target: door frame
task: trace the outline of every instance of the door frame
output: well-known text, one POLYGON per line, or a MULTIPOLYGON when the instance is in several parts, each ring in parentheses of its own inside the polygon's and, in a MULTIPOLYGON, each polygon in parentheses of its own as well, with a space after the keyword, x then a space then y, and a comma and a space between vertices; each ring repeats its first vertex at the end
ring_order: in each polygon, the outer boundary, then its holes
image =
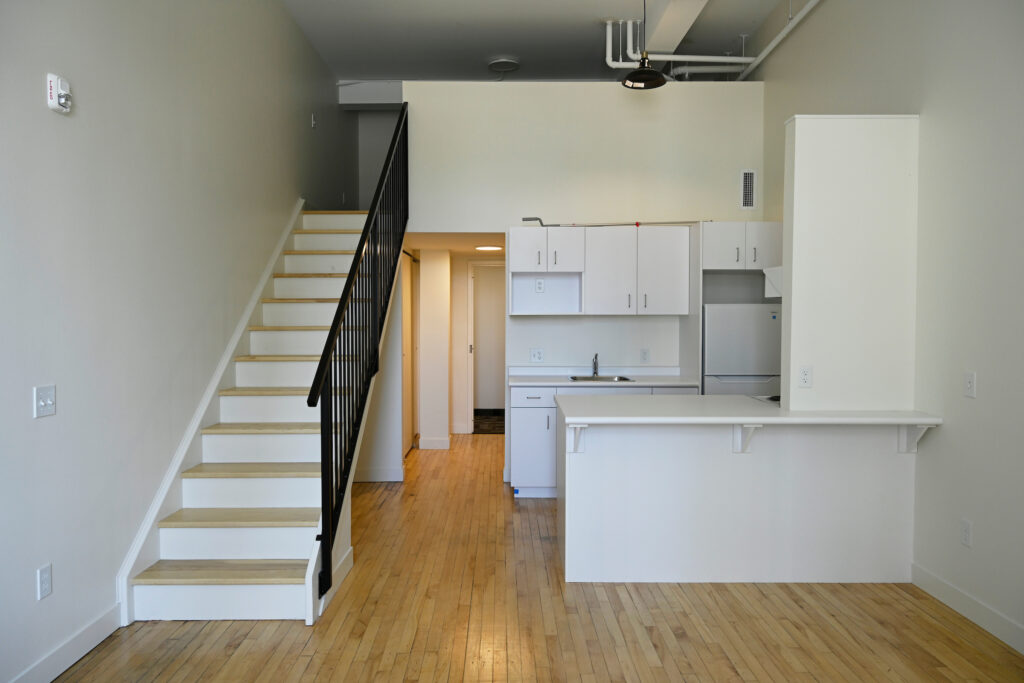
MULTIPOLYGON (((471 259, 467 261, 467 338, 466 342, 467 356, 467 410, 468 424, 472 433, 475 414, 475 337, 474 333, 475 321, 474 311, 475 307, 475 284, 474 269, 480 267, 501 268, 504 275, 506 271, 506 261, 494 259, 484 260, 471 259)), ((507 279, 505 285, 506 291, 508 286, 507 279)), ((507 291, 505 298, 507 303, 507 291)))

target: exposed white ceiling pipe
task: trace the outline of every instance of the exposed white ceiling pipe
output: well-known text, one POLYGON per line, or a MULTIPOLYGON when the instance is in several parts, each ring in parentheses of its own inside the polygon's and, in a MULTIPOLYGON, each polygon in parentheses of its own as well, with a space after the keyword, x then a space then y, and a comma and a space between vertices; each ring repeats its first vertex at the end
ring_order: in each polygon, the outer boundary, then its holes
POLYGON ((742 65, 736 65, 732 66, 726 65, 710 65, 706 66, 677 66, 672 68, 669 73, 673 78, 680 75, 691 74, 716 73, 740 73, 746 68, 742 65))
POLYGON ((809 0, 802 10, 795 15, 791 19, 781 31, 749 65, 737 78, 738 82, 744 80, 785 38, 821 0, 809 0))
POLYGON ((619 68, 635 69, 639 67, 639 61, 618 61, 613 58, 613 51, 612 46, 613 42, 612 35, 612 27, 613 21, 606 21, 606 63, 609 67, 614 69, 619 68))
MULTIPOLYGON (((754 61, 754 57, 730 56, 697 55, 658 54, 648 54, 649 59, 653 62, 681 62, 704 63, 749 64, 754 61)), ((632 26, 641 23, 630 19, 627 23, 627 55, 632 59, 637 61, 642 57, 634 48, 632 26)))

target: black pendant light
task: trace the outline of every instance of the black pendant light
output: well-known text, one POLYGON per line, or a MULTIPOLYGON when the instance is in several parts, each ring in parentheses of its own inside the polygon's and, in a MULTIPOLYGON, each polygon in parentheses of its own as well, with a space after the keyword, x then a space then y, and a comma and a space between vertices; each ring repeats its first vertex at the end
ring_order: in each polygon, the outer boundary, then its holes
POLYGON ((622 81, 622 85, 627 88, 641 90, 649 90, 663 86, 666 82, 664 75, 660 72, 652 68, 646 49, 646 0, 644 0, 643 8, 643 30, 641 36, 642 43, 641 47, 642 51, 639 67, 627 74, 622 81))

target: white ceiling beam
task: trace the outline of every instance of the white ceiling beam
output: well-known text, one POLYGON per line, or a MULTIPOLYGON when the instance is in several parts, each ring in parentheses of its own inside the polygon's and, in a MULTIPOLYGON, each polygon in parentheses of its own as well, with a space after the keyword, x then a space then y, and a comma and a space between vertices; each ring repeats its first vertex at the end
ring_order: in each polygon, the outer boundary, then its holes
POLYGON ((690 29, 709 0, 668 0, 667 5, 661 15, 656 18, 651 15, 651 5, 648 6, 648 20, 650 25, 646 38, 648 51, 652 53, 674 53, 683 38, 690 29))

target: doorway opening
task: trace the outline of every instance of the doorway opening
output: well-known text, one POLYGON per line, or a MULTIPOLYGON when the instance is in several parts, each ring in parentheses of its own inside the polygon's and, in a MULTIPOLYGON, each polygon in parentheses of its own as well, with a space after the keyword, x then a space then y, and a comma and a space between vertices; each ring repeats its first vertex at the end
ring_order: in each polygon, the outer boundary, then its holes
POLYGON ((468 387, 471 425, 475 434, 504 434, 505 400, 505 272, 504 262, 486 261, 471 261, 469 265, 468 302, 468 326, 469 337, 468 387))

